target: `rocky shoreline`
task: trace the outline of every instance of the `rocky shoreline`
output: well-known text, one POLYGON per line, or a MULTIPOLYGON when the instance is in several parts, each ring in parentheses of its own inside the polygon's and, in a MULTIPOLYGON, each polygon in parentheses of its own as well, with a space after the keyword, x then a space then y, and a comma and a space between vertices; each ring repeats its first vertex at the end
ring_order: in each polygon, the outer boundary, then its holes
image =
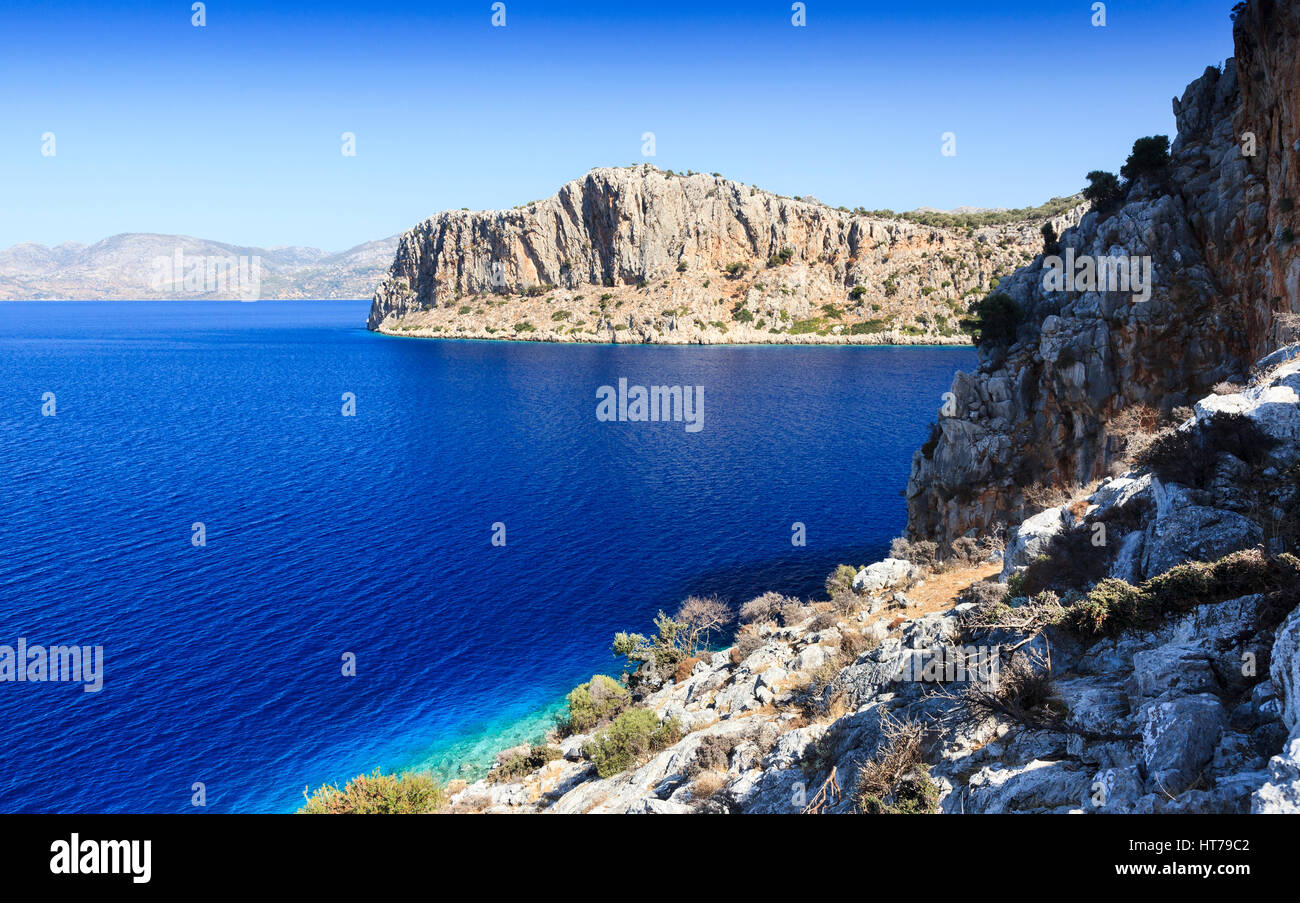
MULTIPOLYGON (((668 679, 647 664, 631 683, 641 693, 634 705, 682 735, 631 769, 602 778, 595 763, 612 720, 591 731, 550 735, 550 760, 525 774, 514 774, 510 762, 534 753, 524 746, 501 754, 494 777, 449 787, 448 809, 466 812, 853 812, 871 804, 860 782, 876 775, 901 727, 916 731, 918 755, 910 770, 925 788, 926 811, 949 813, 1048 812, 1300 812, 1300 559, 1285 553, 1270 559, 1258 551, 1259 526, 1234 510, 1240 483, 1229 476, 1200 491, 1135 470, 1107 479, 1079 497, 1040 513, 1014 530, 1006 550, 949 566, 890 559, 862 568, 825 603, 778 599, 746 619, 737 647, 704 655, 668 679), (1048 591, 1019 596, 1046 564, 1068 570, 1082 565, 1062 558, 1058 543, 1099 523, 1113 526, 1106 546, 1097 547, 1108 577, 1075 600, 1048 591), (953 679, 950 656, 926 674, 937 651, 996 649, 1001 671, 991 698, 981 698, 980 681, 953 679), (1123 606, 1106 607, 1106 594, 1124 587, 1147 594, 1150 620, 1130 628, 1123 606)), ((1224 411, 1244 416, 1278 442, 1262 469, 1280 471, 1300 464, 1300 344, 1259 372, 1255 385, 1239 394, 1204 398, 1182 430, 1206 429, 1224 411)), ((1283 487, 1278 503, 1294 507, 1297 486, 1283 487)), ((899 799, 885 797, 881 811, 903 811, 899 799)))

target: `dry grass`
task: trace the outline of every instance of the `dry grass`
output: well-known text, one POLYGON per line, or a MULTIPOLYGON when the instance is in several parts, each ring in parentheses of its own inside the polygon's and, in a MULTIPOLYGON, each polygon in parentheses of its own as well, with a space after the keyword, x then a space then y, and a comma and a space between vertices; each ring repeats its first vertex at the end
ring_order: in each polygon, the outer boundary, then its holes
POLYGON ((681 660, 677 667, 674 676, 674 681, 678 683, 682 683, 690 678, 696 665, 705 659, 701 656, 695 656, 681 660))
POLYGON ((1022 494, 1025 507, 1036 512, 1058 507, 1070 500, 1070 495, 1060 486, 1043 483, 1039 483, 1024 488, 1022 494))
POLYGON ((925 729, 918 721, 890 719, 883 725, 882 740, 875 754, 863 764, 859 770, 854 799, 858 811, 871 814, 932 812, 937 798, 937 790, 929 779, 922 751, 925 729))
POLYGON ((1002 566, 1001 562, 987 562, 975 566, 948 571, 928 578, 914 585, 908 592, 908 596, 916 605, 908 610, 909 614, 927 614, 948 609, 966 589, 974 583, 996 576, 1001 572, 1002 566))
POLYGON ((713 796, 725 787, 730 779, 726 774, 716 771, 708 771, 701 774, 696 778, 691 787, 692 799, 707 799, 713 796))

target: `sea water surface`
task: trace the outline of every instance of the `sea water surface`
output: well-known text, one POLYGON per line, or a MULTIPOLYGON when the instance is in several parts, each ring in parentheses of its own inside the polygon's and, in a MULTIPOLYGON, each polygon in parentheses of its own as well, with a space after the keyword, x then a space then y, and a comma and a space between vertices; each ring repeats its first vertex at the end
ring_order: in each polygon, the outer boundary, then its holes
POLYGON ((103 690, 91 694, 75 683, 0 682, 0 812, 193 812, 194 784, 206 786, 206 811, 293 811, 305 786, 344 781, 362 770, 432 767, 445 776, 480 766, 495 749, 540 733, 564 692, 596 671, 618 673, 608 645, 616 630, 648 630, 654 614, 691 594, 717 594, 736 605, 767 589, 812 594, 837 563, 879 559, 905 523, 904 489, 913 450, 922 443, 954 373, 975 363, 968 348, 595 346, 401 339, 365 331, 366 302, 26 302, 0 304, 0 644, 103 646, 103 690), (623 377, 631 384, 704 386, 703 430, 691 434, 681 423, 605 423, 596 421, 596 390, 623 377), (807 545, 791 545, 794 523, 805 525, 807 545), (343 416, 344 393, 355 395, 355 416, 343 416), (206 546, 192 544, 196 523, 205 525, 206 546), (505 525, 506 545, 491 544, 497 523, 505 525), (343 675, 346 653, 355 655, 356 676, 343 675))

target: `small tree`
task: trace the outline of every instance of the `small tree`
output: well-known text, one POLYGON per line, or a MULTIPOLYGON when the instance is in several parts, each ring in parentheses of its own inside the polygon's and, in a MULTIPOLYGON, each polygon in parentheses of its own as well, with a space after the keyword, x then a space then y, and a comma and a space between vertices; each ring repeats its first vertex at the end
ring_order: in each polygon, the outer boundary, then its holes
POLYGON ((1123 189, 1118 178, 1115 174, 1103 171, 1091 171, 1087 176, 1089 184, 1082 192, 1085 199, 1091 201, 1094 210, 1101 211, 1109 208, 1123 196, 1123 189))
POLYGON ((1044 223, 1041 228, 1041 232, 1043 239, 1043 254, 1049 256, 1059 255, 1061 250, 1058 235, 1051 223, 1044 223))
POLYGON ((634 672, 642 663, 651 662, 661 674, 666 669, 672 669, 687 656, 681 647, 682 639, 680 635, 684 625, 660 611, 655 619, 656 632, 653 638, 648 638, 641 634, 620 632, 616 635, 612 644, 612 651, 615 656, 626 658, 629 670, 634 672))
POLYGON ((969 311, 970 316, 961 321, 961 325, 975 340, 979 346, 988 347, 1009 344, 1015 340, 1018 329, 1025 316, 1024 311, 1017 302, 1006 294, 994 293, 972 304, 969 311))
POLYGON ((1170 144, 1168 136, 1161 135, 1141 138, 1135 141, 1131 155, 1121 169, 1121 175, 1131 182, 1135 181, 1144 176, 1149 175, 1162 179, 1166 176, 1170 162, 1170 144))
POLYGON ((678 627, 679 645, 686 657, 692 657, 700 647, 706 647, 710 635, 732 621, 734 616, 731 610, 726 604, 716 597, 690 597, 683 603, 674 620, 678 627))

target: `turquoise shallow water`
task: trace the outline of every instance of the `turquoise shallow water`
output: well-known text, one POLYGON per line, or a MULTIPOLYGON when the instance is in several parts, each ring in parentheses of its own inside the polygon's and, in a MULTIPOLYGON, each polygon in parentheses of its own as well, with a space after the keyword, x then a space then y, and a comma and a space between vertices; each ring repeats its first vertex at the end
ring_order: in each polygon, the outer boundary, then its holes
POLYGON ((974 350, 961 348, 580 346, 397 339, 366 332, 364 302, 45 302, 0 304, 0 640, 103 646, 105 684, 97 694, 68 683, 0 683, 0 718, 21 728, 25 742, 0 746, 0 811, 189 811, 193 782, 207 786, 208 811, 289 811, 304 788, 374 769, 425 766, 450 774, 544 728, 563 693, 596 670, 615 670, 608 643, 616 630, 648 630, 654 614, 693 593, 716 593, 737 604, 762 591, 814 593, 837 562, 878 559, 904 524, 903 490, 913 450, 921 444, 954 372, 974 364, 974 350), (601 423, 595 418, 596 390, 624 376, 632 384, 705 386, 704 429, 690 434, 678 423, 601 423), (807 547, 790 545, 794 521, 806 524, 807 547), (57 416, 40 416, 45 392, 56 394, 57 416), (191 545, 193 523, 205 523, 207 546, 191 545), (343 393, 356 396, 356 417, 341 416, 343 393), (493 523, 506 524, 506 546, 491 545, 493 523), (342 655, 356 655, 356 677, 341 675, 342 655))

